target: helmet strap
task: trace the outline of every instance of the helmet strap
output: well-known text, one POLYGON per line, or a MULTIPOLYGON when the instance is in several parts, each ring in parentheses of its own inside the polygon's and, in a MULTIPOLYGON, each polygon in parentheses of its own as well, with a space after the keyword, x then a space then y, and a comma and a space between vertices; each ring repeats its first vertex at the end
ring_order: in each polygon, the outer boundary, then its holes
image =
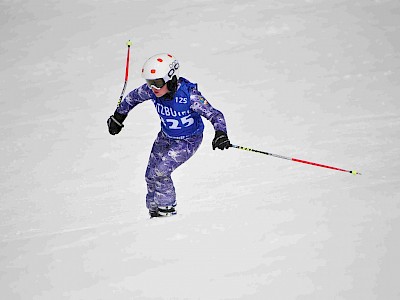
POLYGON ((174 75, 171 80, 170 80, 166 83, 167 85, 167 87, 170 92, 171 96, 174 95, 177 89, 178 82, 177 77, 178 76, 174 75))

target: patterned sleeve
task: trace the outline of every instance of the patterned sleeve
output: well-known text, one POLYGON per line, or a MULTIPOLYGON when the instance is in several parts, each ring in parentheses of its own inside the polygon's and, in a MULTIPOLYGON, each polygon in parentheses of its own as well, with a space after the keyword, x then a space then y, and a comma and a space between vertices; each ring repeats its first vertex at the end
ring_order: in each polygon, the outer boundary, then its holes
POLYGON ((190 95, 191 109, 199 114, 204 117, 211 122, 213 126, 215 131, 220 130, 227 133, 227 128, 225 120, 223 113, 216 109, 212 107, 212 106, 202 95, 197 89, 192 89, 190 95))
POLYGON ((128 93, 128 94, 123 100, 117 108, 116 111, 121 114, 126 115, 128 114, 130 110, 134 108, 137 105, 147 100, 151 100, 151 89, 146 85, 148 84, 144 84, 128 93))

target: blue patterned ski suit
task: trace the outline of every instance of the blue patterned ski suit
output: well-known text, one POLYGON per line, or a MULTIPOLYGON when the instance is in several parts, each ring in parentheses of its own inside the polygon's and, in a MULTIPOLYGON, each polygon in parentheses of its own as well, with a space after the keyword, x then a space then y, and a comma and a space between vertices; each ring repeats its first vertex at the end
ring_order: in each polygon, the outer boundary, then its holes
POLYGON ((117 108, 117 112, 121 114, 126 115, 137 105, 147 100, 152 100, 159 115, 161 122, 161 129, 153 145, 148 164, 145 176, 147 186, 146 205, 148 209, 153 210, 161 206, 176 206, 176 194, 171 175, 174 170, 189 159, 197 150, 202 142, 204 126, 201 116, 205 118, 211 122, 215 130, 219 130, 227 132, 226 123, 223 114, 218 110, 212 107, 210 103, 201 95, 197 88, 197 84, 192 83, 181 76, 178 83, 178 87, 176 92, 171 99, 164 97, 157 98, 150 88, 145 84, 135 89, 128 94, 117 108))

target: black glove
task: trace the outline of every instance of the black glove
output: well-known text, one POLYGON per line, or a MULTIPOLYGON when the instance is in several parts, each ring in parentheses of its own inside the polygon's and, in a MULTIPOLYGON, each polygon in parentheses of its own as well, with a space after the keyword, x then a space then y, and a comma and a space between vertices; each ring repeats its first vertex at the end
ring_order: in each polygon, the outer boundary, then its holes
POLYGON ((115 135, 119 133, 122 129, 124 127, 123 122, 127 116, 128 115, 123 115, 115 111, 114 114, 115 115, 110 116, 108 120, 107 121, 108 128, 111 135, 115 135))
POLYGON ((232 146, 231 145, 230 141, 226 133, 222 131, 219 130, 215 132, 215 136, 212 142, 212 146, 214 151, 217 147, 218 148, 221 150, 227 149, 232 146))

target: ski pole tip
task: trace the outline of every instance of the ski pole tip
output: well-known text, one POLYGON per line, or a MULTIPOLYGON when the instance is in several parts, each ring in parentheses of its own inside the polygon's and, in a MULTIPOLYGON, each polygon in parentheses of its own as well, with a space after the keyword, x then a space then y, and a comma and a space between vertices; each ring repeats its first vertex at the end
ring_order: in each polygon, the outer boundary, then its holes
POLYGON ((362 175, 362 174, 356 171, 350 171, 351 174, 358 175, 362 175))
POLYGON ((126 43, 129 48, 132 44, 133 43, 129 40, 128 39, 127 43, 126 43))

